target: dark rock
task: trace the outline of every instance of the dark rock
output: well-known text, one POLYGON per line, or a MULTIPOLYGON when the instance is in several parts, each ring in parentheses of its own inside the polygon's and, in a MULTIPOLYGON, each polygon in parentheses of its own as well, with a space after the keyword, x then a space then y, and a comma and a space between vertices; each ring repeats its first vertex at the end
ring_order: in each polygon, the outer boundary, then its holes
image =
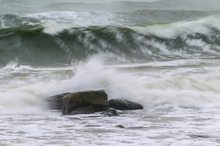
POLYGON ((61 103, 62 96, 63 97, 71 93, 62 93, 62 94, 51 96, 47 98, 47 101, 49 105, 50 110, 51 109, 61 109, 62 108, 61 103))
POLYGON ((117 110, 110 108, 105 111, 101 113, 108 116, 119 116, 119 112, 118 114, 117 110))
POLYGON ((69 114, 84 114, 93 113, 97 112, 106 111, 108 107, 108 100, 107 95, 104 90, 101 90, 97 91, 85 91, 73 93, 67 95, 63 97, 61 101, 62 103, 62 112, 64 115, 69 114))
POLYGON ((134 110, 143 109, 143 106, 140 104, 136 103, 123 99, 112 99, 110 100, 109 101, 109 107, 112 108, 119 110, 134 110))
POLYGON ((122 125, 116 125, 116 127, 121 128, 126 128, 122 125))
POLYGON ((89 106, 83 106, 73 110, 70 114, 70 115, 83 114, 91 114, 96 112, 103 111, 103 106, 101 105, 91 105, 89 106))

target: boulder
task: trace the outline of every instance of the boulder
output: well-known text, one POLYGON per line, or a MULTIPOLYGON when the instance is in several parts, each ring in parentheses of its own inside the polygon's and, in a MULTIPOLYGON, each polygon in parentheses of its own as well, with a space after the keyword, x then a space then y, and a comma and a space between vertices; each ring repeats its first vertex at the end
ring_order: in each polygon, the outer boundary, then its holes
POLYGON ((97 91, 85 91, 73 93, 67 95, 63 97, 62 97, 61 101, 62 105, 62 112, 64 115, 71 114, 85 114, 98 112, 105 111, 108 109, 108 98, 106 93, 104 90, 101 90, 97 91))
POLYGON ((109 107, 112 108, 119 110, 134 110, 143 109, 143 106, 140 104, 133 102, 123 99, 112 99, 110 100, 109 101, 109 107))
POLYGON ((71 93, 66 92, 68 93, 64 93, 56 95, 51 96, 47 98, 47 101, 50 109, 57 109, 57 110, 62 108, 61 103, 62 96, 63 97, 71 93))

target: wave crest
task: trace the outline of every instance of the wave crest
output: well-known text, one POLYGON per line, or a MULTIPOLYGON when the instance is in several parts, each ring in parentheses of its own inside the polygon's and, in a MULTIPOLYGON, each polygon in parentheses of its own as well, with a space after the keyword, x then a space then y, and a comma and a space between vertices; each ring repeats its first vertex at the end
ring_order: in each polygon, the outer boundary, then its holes
POLYGON ((76 26, 64 28, 60 31, 55 33, 49 33, 44 30, 48 29, 43 23, 29 24, 24 23, 20 26, 0 29, 0 61, 3 65, 15 60, 22 64, 34 65, 69 64, 75 61, 80 61, 96 54, 108 54, 115 57, 112 61, 140 62, 159 61, 163 61, 179 59, 212 58, 220 58, 220 28, 216 25, 220 23, 218 18, 210 17, 208 18, 191 22, 180 23, 180 22, 167 25, 157 25, 144 27, 118 26, 111 25, 95 26, 76 26))

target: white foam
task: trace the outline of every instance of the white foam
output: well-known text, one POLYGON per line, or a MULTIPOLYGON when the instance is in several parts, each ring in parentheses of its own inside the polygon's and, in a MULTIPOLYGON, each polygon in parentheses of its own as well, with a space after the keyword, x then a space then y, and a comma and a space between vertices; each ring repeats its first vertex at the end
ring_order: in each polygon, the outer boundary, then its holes
POLYGON ((183 37, 189 34, 195 33, 199 33, 208 35, 210 32, 210 31, 209 27, 213 27, 219 29, 220 29, 220 22, 219 15, 214 15, 216 16, 211 16, 191 21, 182 21, 169 24, 159 24, 150 26, 142 27, 130 27, 140 33, 152 33, 158 36, 160 36, 166 38, 174 38, 177 36, 181 36, 183 37))
MULTIPOLYGON (((41 110, 45 108, 45 98, 49 96, 65 92, 73 92, 85 90, 92 90, 105 89, 110 98, 125 98, 142 104, 147 108, 156 105, 164 104, 165 103, 174 106, 186 106, 201 107, 220 106, 220 91, 218 87, 220 86, 220 75, 219 77, 220 68, 215 66, 211 61, 209 62, 213 65, 201 63, 195 61, 186 61, 161 63, 157 62, 154 64, 147 64, 110 66, 103 64, 102 57, 96 56, 90 59, 85 63, 81 63, 72 67, 74 73, 72 76, 68 75, 59 68, 48 69, 34 69, 35 74, 30 73, 26 75, 24 74, 22 78, 11 79, 7 81, 7 87, 0 91, 1 98, 0 99, 0 107, 1 111, 26 111, 41 110), (193 67, 189 66, 190 62, 192 62, 193 67), (195 67, 195 66, 200 66, 200 69, 195 67), (143 70, 146 65, 146 71, 143 70), (141 70, 138 69, 140 65, 141 70), (200 65, 206 65, 203 67, 200 65), (60 74, 57 72, 63 72, 60 74)), ((21 74, 25 70, 19 70, 21 74)), ((66 71, 72 69, 67 67, 66 71)), ((0 86, 1 89, 4 88, 0 86)))
POLYGON ((195 69, 190 67, 188 68, 184 67, 179 69, 171 69, 169 72, 167 69, 165 74, 165 70, 156 70, 152 72, 145 72, 144 76, 134 73, 125 71, 125 72, 120 71, 115 68, 110 68, 103 65, 100 60, 96 58, 89 60, 87 64, 80 65, 76 68, 76 72, 74 77, 66 83, 63 82, 63 88, 68 89, 68 91, 75 91, 93 89, 105 89, 109 95, 110 98, 126 98, 143 104, 146 106, 151 106, 156 104, 169 103, 175 106, 197 106, 201 107, 212 106, 220 106, 220 99, 219 97, 220 91, 218 88, 220 85, 219 83, 220 77, 218 74, 220 70, 214 67, 215 71, 216 72, 212 72, 212 67, 205 69, 200 73, 200 70, 196 71, 195 69), (208 70, 211 73, 207 73, 208 70))
POLYGON ((94 26, 98 26, 113 25, 120 24, 118 19, 113 13, 109 12, 94 11, 84 12, 64 11, 53 11, 49 12, 39 13, 33 14, 29 14, 25 16, 30 17, 40 20, 45 26, 46 27, 45 32, 53 34, 63 30, 66 29, 73 27, 79 27, 94 26))

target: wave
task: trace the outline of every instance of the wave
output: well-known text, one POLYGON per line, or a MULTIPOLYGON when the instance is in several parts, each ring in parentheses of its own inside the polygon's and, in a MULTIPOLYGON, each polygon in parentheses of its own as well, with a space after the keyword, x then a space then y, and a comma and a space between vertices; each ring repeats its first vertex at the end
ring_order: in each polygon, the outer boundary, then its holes
MULTIPOLYGON (((69 64, 76 61, 80 61, 96 54, 107 54, 113 58, 112 61, 135 62, 164 61, 170 60, 181 59, 208 58, 220 58, 220 30, 219 26, 220 22, 218 16, 214 16, 192 21, 179 22, 168 24, 141 26, 111 25, 111 23, 107 23, 93 26, 89 24, 84 26, 76 25, 72 26, 72 24, 64 26, 62 24, 52 25, 38 20, 43 19, 49 20, 43 14, 25 18, 23 22, 15 21, 18 23, 9 23, 11 19, 17 18, 17 15, 5 15, 4 20, 8 20, 8 22, 4 21, 4 28, 1 24, 0 35, 0 61, 2 66, 12 61, 18 62, 20 64, 36 65, 69 64)), ((53 17, 54 21, 57 17, 53 17)))

